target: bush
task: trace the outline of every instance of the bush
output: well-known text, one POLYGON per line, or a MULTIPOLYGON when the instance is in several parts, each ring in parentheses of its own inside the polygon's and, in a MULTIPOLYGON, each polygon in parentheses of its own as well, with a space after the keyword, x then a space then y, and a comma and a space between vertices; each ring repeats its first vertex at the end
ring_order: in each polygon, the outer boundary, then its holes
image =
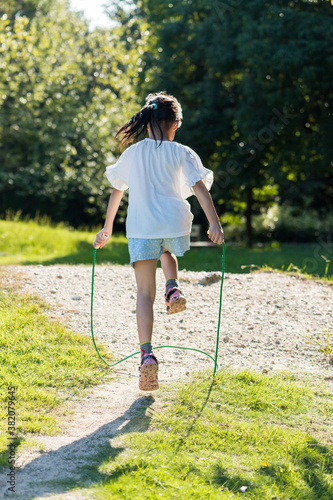
MULTIPOLYGON (((333 232, 333 213, 329 213, 324 216, 319 214, 314 210, 308 209, 302 212, 297 208, 286 206, 281 206, 275 204, 256 215, 253 216, 253 227, 254 239, 258 241, 265 241, 276 240, 282 242, 296 243, 305 242, 315 242, 321 238, 328 239, 333 232)), ((222 217, 222 224, 224 224, 229 240, 243 241, 245 237, 245 217, 228 213, 222 217)))

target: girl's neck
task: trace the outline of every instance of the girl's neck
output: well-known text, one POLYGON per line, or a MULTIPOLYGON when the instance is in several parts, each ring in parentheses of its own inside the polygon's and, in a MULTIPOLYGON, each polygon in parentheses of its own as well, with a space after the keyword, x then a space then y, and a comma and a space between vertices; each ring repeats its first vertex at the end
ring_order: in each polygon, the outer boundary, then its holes
MULTIPOLYGON (((165 134, 163 134, 163 138, 162 142, 170 142, 174 139, 167 138, 165 134)), ((155 134, 155 136, 157 141, 161 141, 161 138, 160 134, 155 134)), ((155 139, 152 133, 150 131, 149 135, 149 139, 155 140, 155 139)))
MULTIPOLYGON (((165 141, 169 141, 169 142, 173 141, 175 134, 176 130, 170 127, 167 130, 163 129, 163 142, 165 141)), ((148 127, 149 139, 151 139, 159 141, 161 140, 161 134, 159 130, 156 130, 154 127, 155 137, 154 136, 150 127, 148 127)))

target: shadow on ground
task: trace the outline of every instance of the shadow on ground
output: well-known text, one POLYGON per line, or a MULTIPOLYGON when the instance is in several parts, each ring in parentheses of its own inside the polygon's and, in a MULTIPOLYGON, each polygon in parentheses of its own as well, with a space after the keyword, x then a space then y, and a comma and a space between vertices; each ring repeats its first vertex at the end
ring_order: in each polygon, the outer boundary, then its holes
POLYGON ((122 416, 102 426, 90 435, 48 453, 43 454, 20 469, 16 471, 16 490, 14 494, 6 489, 3 493, 3 497, 18 498, 26 500, 31 500, 37 497, 48 497, 52 494, 63 494, 77 488, 83 488, 107 479, 109 476, 98 470, 105 460, 115 459, 125 448, 119 447, 113 447, 110 443, 110 439, 133 432, 146 432, 149 427, 151 417, 146 414, 147 409, 156 401, 152 396, 138 398, 126 411, 122 416), (45 479, 47 475, 51 479, 45 479))

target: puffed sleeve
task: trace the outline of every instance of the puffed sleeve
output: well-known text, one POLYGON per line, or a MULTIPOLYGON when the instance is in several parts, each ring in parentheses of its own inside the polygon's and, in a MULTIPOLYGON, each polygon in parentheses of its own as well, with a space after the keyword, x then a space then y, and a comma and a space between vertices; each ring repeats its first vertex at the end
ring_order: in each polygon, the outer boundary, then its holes
POLYGON ((105 175, 113 187, 119 190, 124 191, 129 188, 129 180, 130 168, 132 161, 132 148, 130 147, 122 153, 117 162, 113 165, 108 166, 106 169, 105 175))
POLYGON ((192 187, 199 181, 202 180, 209 191, 211 187, 213 182, 213 172, 210 170, 204 167, 199 156, 190 148, 186 146, 184 148, 181 160, 183 177, 182 181, 182 195, 184 199, 189 197, 194 194, 192 187))

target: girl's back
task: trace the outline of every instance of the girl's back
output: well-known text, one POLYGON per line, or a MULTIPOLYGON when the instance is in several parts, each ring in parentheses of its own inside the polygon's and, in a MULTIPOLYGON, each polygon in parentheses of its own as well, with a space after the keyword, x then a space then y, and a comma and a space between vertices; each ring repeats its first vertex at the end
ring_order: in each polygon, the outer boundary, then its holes
POLYGON ((116 188, 122 190, 129 188, 129 203, 126 230, 127 237, 138 238, 165 238, 182 236, 189 233, 193 217, 190 211, 190 206, 186 199, 193 194, 192 186, 201 179, 209 190, 213 181, 212 171, 204 168, 198 155, 191 149, 176 142, 165 140, 158 143, 153 139, 147 138, 128 148, 121 156, 116 164, 107 168, 106 175, 111 184, 116 188))

